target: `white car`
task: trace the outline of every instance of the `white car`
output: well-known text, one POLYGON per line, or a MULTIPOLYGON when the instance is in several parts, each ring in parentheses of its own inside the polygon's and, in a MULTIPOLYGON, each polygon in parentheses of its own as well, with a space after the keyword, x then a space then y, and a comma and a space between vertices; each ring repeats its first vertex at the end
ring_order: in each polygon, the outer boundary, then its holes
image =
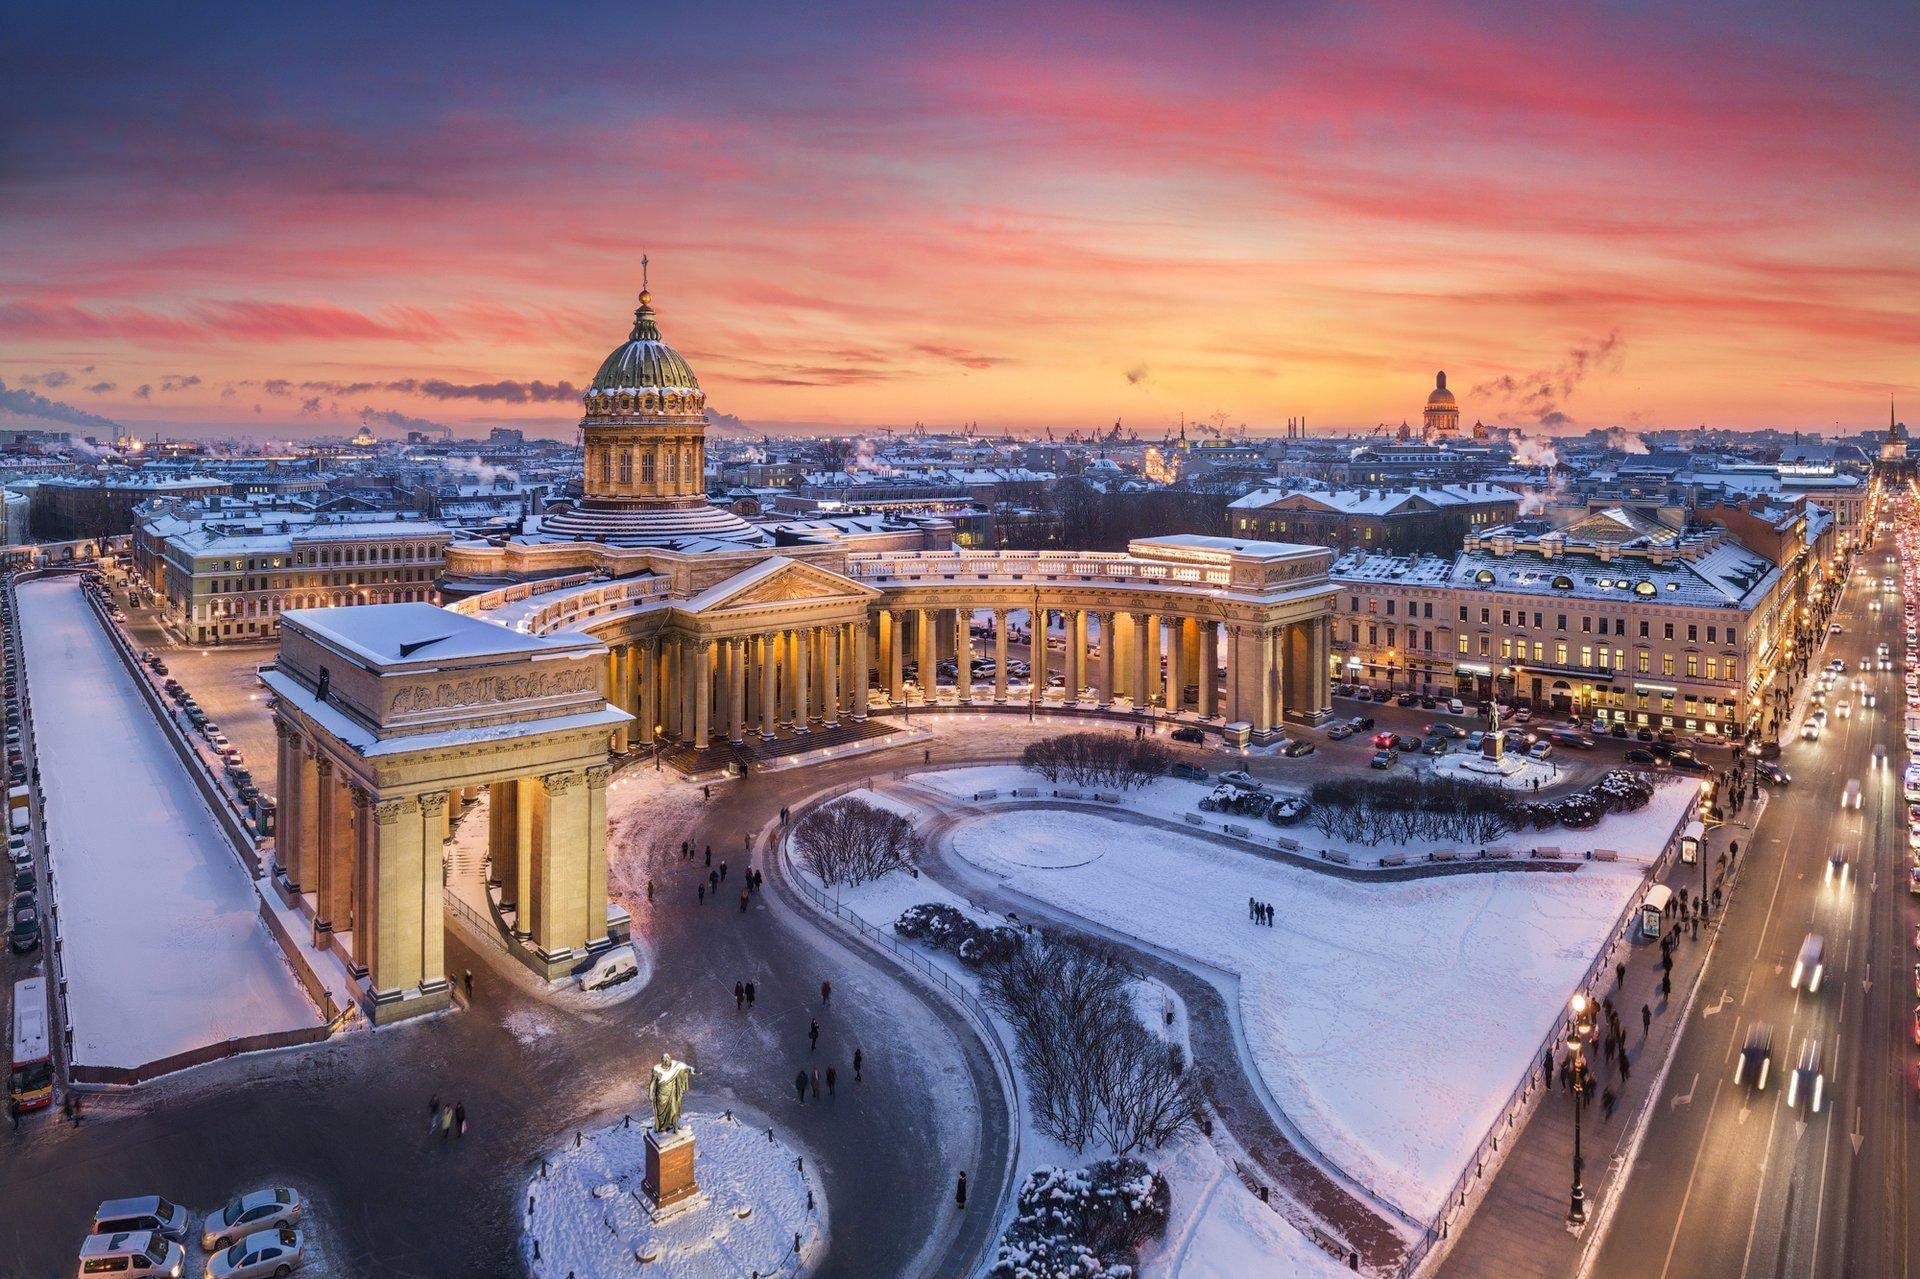
POLYGON ((1803 725, 1800 734, 1803 740, 1814 741, 1820 738, 1820 725, 1813 719, 1808 719, 1803 725))
POLYGON ((209 1257, 206 1266, 206 1279, 283 1279, 304 1262, 304 1239, 303 1232, 289 1227, 252 1233, 224 1250, 209 1257))
POLYGON ((202 1229, 202 1247, 210 1253, 225 1250, 230 1244, 252 1234, 295 1222, 301 1215, 304 1205, 298 1191, 284 1187, 272 1187, 245 1194, 209 1214, 202 1229))
POLYGON ((1842 700, 1837 703, 1835 709, 1838 718, 1842 719, 1846 719, 1850 718, 1851 704, 1848 700, 1842 700))

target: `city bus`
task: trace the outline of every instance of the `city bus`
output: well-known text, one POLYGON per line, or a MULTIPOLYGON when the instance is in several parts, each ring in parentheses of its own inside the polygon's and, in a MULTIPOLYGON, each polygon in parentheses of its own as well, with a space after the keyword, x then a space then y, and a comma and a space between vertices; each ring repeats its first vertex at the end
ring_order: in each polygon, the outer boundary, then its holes
POLYGON ((53 1067, 49 1044, 49 1015, 45 977, 32 977, 15 984, 12 1017, 13 1034, 9 1076, 9 1102, 16 1113, 43 1109, 52 1105, 53 1067))

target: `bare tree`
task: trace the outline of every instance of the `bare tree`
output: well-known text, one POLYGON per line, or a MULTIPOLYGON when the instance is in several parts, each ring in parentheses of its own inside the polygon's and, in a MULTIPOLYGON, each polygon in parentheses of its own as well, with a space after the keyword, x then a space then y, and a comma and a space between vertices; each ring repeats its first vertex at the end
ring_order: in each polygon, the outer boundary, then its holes
POLYGON ((1109 786, 1121 790, 1136 788, 1165 773, 1172 757, 1155 739, 1136 739, 1121 733, 1085 732, 1060 735, 1031 743, 1023 750, 1022 764, 1040 773, 1050 783, 1065 781, 1073 785, 1109 786))
POLYGON ((796 824, 790 838, 803 864, 825 884, 856 885, 874 880, 893 870, 913 868, 925 850, 924 840, 903 815, 858 799, 844 798, 806 813, 796 824))

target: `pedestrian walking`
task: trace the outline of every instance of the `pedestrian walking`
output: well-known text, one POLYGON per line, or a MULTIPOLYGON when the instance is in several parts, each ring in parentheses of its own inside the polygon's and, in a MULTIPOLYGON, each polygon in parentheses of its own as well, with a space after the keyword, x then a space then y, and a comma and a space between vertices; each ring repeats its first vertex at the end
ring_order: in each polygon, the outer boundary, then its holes
POLYGON ((469 968, 463 970, 463 979, 466 997, 470 1005, 472 1000, 474 987, 474 980, 472 970, 469 968))
POLYGON ((749 906, 749 889, 744 886, 741 890, 739 900, 741 913, 747 913, 749 906))
POLYGON ((1251 921, 1257 919, 1258 906, 1255 899, 1250 897, 1248 903, 1248 917, 1251 921))
POLYGON ((727 877, 728 865, 726 861, 722 860, 719 865, 719 880, 724 883, 727 877))
POLYGON ((816 1018, 810 1022, 809 1036, 810 1046, 810 1051, 816 1050, 819 1033, 819 1024, 816 1018))
POLYGON ((963 1170, 959 1174, 956 1186, 955 1199, 957 1210, 965 1211, 967 1196, 967 1176, 963 1170))
POLYGON ((697 885, 697 895, 698 903, 702 905, 704 904, 706 893, 706 887, 703 882, 697 885))
POLYGON ((1663 973, 1661 980, 1661 991, 1663 999, 1670 997, 1671 991, 1671 979, 1669 973, 1663 973))
POLYGON ((463 1137, 467 1129, 467 1120, 463 1102, 455 1104, 453 1126, 455 1137, 463 1137))
POLYGON ((647 881, 646 890, 647 901, 650 905, 653 902, 654 898, 655 887, 653 879, 650 876, 647 881))
POLYGON ((437 1122, 440 1136, 444 1142, 450 1135, 452 1126, 453 1112, 451 1108, 443 1107, 439 1113, 437 1122))
POLYGON ((710 785, 702 785, 703 800, 710 799, 710 785))
POLYGON ((821 998, 823 1006, 827 1005, 830 1001, 831 989, 831 985, 830 980, 823 980, 821 987, 821 998))
POLYGON ((746 998, 747 1006, 750 1008, 754 1005, 756 996, 756 984, 750 980, 746 984, 746 998))
POLYGON ((736 1007, 737 1011, 743 1011, 745 1004, 745 988, 744 983, 740 981, 736 981, 734 990, 736 1001, 736 1007))
POLYGON ((863 1052, 858 1048, 856 1048, 853 1055, 853 1062, 854 1076, 857 1083, 862 1081, 863 1052))
POLYGON ((807 1090, 807 1073, 803 1070, 796 1074, 795 1083, 798 1103, 805 1104, 807 1090))
POLYGON ((719 880, 719 876, 717 871, 710 870, 707 879, 709 890, 715 893, 717 899, 717 888, 719 880))
POLYGON ((429 1114, 429 1125, 430 1129, 437 1123, 439 1112, 441 1108, 441 1103, 436 1093, 430 1097, 428 1106, 429 1114))
POLYGON ((1615 966, 1616 972, 1616 987, 1621 989, 1624 985, 1624 978, 1626 969, 1624 962, 1617 962, 1615 966))
POLYGON ((811 1096, 817 1101, 821 1095, 821 1074, 818 1067, 814 1067, 811 1072, 811 1096))
POLYGON ((712 867, 712 849, 710 844, 705 846, 705 860, 704 865, 708 867, 712 867))
POLYGON ((825 1076, 827 1091, 830 1098, 835 1095, 836 1079, 836 1071, 834 1067, 830 1065, 826 1068, 825 1076))
POLYGON ((1614 1110, 1617 1098, 1611 1087, 1602 1092, 1601 1101, 1602 1108, 1605 1117, 1610 1120, 1614 1110))
POLYGON ((1630 1069, 1629 1060, 1623 1052, 1620 1059, 1619 1064, 1621 1076, 1621 1082, 1623 1089, 1628 1082, 1630 1075, 1630 1069))
POLYGON ((1549 1049, 1544 1055, 1542 1065, 1542 1087, 1551 1087, 1552 1081, 1553 1055, 1549 1049))

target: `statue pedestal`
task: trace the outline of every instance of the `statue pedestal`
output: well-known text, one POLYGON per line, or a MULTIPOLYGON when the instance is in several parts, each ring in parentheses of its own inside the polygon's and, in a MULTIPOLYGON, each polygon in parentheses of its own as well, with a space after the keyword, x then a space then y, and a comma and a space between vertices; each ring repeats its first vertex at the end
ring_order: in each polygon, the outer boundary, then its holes
POLYGON ((1497 762, 1503 759, 1505 753, 1504 748, 1504 729, 1487 733, 1483 738, 1481 752, 1484 759, 1497 762))
POLYGON ((695 1177, 695 1140, 691 1131, 684 1126, 674 1132, 665 1134, 649 1130, 645 1138, 645 1166, 642 1184, 653 1220, 659 1221, 694 1206, 701 1198, 695 1177))

